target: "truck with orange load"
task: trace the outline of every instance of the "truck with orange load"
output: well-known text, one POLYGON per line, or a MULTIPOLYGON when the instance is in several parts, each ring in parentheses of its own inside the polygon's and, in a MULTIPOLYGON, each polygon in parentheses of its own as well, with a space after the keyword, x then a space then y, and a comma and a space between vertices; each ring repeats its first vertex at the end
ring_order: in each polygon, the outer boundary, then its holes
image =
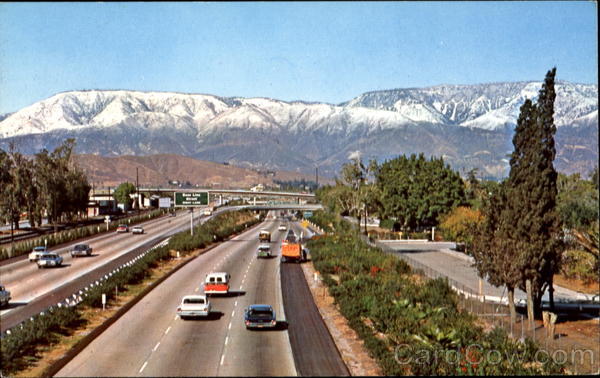
POLYGON ((299 263, 305 261, 306 261, 306 251, 301 244, 295 243, 287 243, 283 242, 281 248, 281 262, 286 262, 290 261, 299 263))

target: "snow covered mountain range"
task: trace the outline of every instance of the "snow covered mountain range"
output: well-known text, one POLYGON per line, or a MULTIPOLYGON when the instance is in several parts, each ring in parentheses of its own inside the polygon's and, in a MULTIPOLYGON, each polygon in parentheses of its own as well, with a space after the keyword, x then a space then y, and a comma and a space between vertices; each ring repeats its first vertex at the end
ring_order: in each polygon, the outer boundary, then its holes
MULTIPOLYGON (((506 156, 512 149, 511 134, 524 98, 536 98, 542 82, 519 82, 472 85, 443 85, 426 88, 399 89, 369 92, 339 105, 321 103, 287 102, 263 98, 227 98, 210 95, 154 92, 92 90, 60 93, 16 112, 0 117, 0 147, 5 149, 9 141, 15 141, 23 153, 36 153, 42 148, 52 149, 68 136, 77 138, 77 152, 105 155, 145 155, 161 153, 174 153, 212 161, 251 167, 311 171, 317 166, 323 174, 334 175, 350 154, 359 151, 367 159, 384 159, 415 152, 441 156, 456 169, 479 168, 483 175, 500 177, 506 174, 506 156)), ((598 86, 558 82, 556 86, 555 122, 559 129, 557 136, 557 168, 569 173, 578 171, 587 174, 598 158, 598 86)))

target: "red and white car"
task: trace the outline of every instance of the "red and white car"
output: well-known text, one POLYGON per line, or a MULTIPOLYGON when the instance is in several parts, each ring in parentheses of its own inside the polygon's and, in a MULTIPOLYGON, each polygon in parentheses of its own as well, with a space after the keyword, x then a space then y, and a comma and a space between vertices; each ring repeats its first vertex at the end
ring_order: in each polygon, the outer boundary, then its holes
POLYGON ((214 273, 207 274, 204 285, 204 293, 208 295, 209 294, 227 294, 229 291, 229 287, 230 275, 225 272, 216 272, 214 273))
POLYGON ((127 225, 123 224, 122 224, 118 226, 116 230, 117 233, 125 233, 129 232, 129 227, 127 225))

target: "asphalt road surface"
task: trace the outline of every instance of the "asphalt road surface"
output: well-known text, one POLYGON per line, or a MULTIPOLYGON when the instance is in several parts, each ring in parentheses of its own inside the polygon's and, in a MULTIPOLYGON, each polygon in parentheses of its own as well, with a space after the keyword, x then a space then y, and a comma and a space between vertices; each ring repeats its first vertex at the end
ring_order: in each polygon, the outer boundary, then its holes
POLYGON ((52 305, 84 287, 109 271, 117 267, 120 260, 128 261, 126 257, 133 252, 141 253, 158 241, 184 229, 189 226, 190 216, 181 215, 177 217, 164 217, 142 223, 145 233, 140 235, 134 235, 130 232, 119 234, 112 232, 87 239, 83 242, 94 248, 91 256, 71 258, 70 253, 72 246, 81 242, 70 243, 63 247, 49 250, 60 254, 63 258, 63 267, 38 269, 36 262, 29 262, 26 256, 19 260, 0 266, 0 280, 5 287, 11 291, 11 303, 1 311, 2 331, 52 305), (49 300, 40 302, 41 297, 49 300), (64 296, 57 298, 58 294, 64 296))
POLYGON ((279 256, 269 259, 257 259, 258 233, 261 227, 271 230, 277 239, 271 243, 273 250, 279 255, 280 237, 275 229, 280 222, 267 222, 226 242, 193 260, 158 286, 104 332, 60 371, 56 376, 288 376, 296 375, 283 308, 279 276, 279 256), (233 293, 226 297, 211 296, 212 312, 208 319, 182 320, 176 316, 176 309, 184 295, 202 292, 202 284, 206 274, 223 270, 231 274, 231 286, 233 293), (243 322, 244 307, 255 303, 271 304, 277 312, 278 327, 274 330, 251 331, 245 329, 243 322))
POLYGON ((284 302, 288 317, 290 341, 299 375, 304 376, 350 376, 349 372, 341 357, 333 340, 314 302, 300 265, 296 263, 282 263, 281 273, 284 302))

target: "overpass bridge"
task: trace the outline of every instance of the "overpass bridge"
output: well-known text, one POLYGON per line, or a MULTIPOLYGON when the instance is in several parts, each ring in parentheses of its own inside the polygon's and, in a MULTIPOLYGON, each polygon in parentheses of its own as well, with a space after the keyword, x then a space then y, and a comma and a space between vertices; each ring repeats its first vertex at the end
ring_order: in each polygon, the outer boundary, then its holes
MULTIPOLYGON (((199 188, 189 189, 150 187, 140 187, 139 190, 141 196, 149 197, 150 194, 157 194, 161 196, 173 198, 175 192, 186 193, 209 192, 209 202, 220 205, 225 204, 224 197, 249 199, 252 207, 258 210, 300 209, 313 210, 310 206, 302 204, 304 202, 315 199, 315 195, 311 193, 290 192, 276 191, 261 191, 238 189, 203 189, 199 188), (295 203, 285 203, 286 200, 295 203), (282 202, 275 202, 276 198, 282 202)), ((112 201, 112 195, 111 188, 96 190, 90 197, 90 201, 112 201)), ((112 206, 116 208, 116 202, 112 206)))
MULTIPOLYGON (((158 188, 148 188, 140 187, 139 192, 143 194, 158 193, 171 194, 177 192, 186 192, 190 193, 197 192, 208 192, 209 196, 214 195, 231 195, 243 197, 276 197, 280 198, 283 197, 301 199, 314 199, 315 195, 311 193, 288 192, 268 191, 256 191, 240 189, 203 189, 199 188, 193 189, 158 188)), ((111 195, 111 191, 109 187, 106 191, 105 189, 95 190, 94 196, 107 196, 111 195)))

